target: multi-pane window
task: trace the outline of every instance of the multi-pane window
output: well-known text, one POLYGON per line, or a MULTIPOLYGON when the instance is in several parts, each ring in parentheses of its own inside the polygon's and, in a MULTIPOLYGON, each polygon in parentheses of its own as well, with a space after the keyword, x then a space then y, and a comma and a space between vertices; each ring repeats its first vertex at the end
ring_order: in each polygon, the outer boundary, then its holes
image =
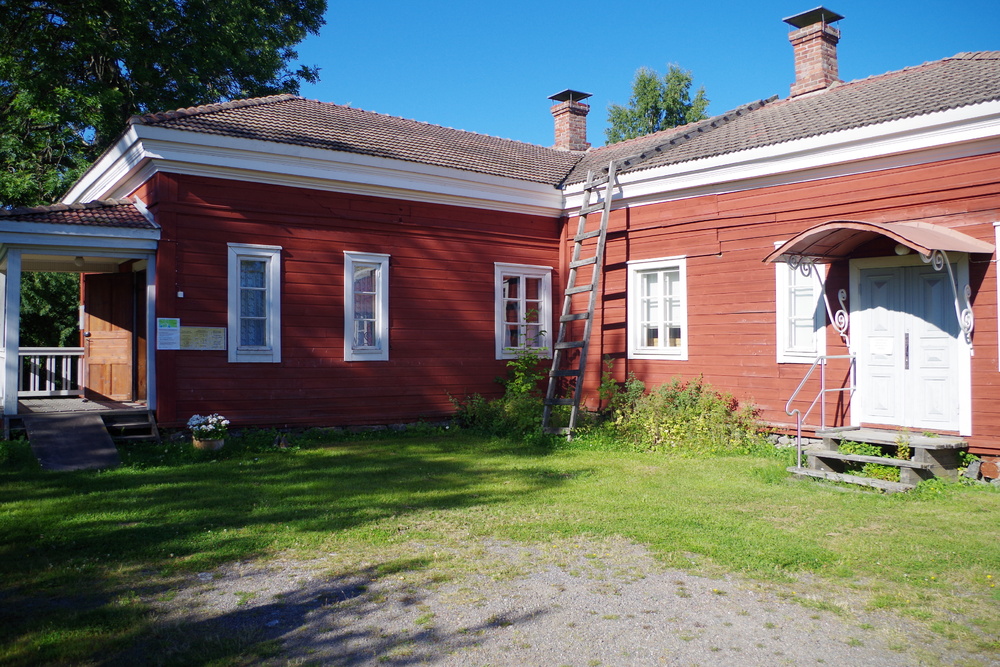
POLYGON ((268 296, 266 274, 267 262, 259 259, 241 259, 239 271, 240 279, 239 347, 263 347, 267 345, 267 300, 268 296))
POLYGON ((683 258, 662 259, 629 262, 629 357, 660 357, 687 359, 687 307, 686 264, 683 258))
POLYGON ((549 343, 551 327, 551 267, 495 263, 496 358, 512 358, 522 351, 531 350, 546 355, 550 354, 549 343))
POLYGON ((811 363, 820 355, 825 354, 825 313, 817 275, 822 277, 825 271, 825 265, 813 265, 808 276, 799 269, 790 267, 784 263, 775 263, 776 277, 776 325, 777 361, 789 363, 811 363))
POLYGON ((230 362, 280 362, 280 247, 230 243, 228 247, 229 313, 228 342, 228 356, 230 362))
POLYGON ((388 281, 389 255, 380 254, 345 252, 345 361, 388 360, 388 281))

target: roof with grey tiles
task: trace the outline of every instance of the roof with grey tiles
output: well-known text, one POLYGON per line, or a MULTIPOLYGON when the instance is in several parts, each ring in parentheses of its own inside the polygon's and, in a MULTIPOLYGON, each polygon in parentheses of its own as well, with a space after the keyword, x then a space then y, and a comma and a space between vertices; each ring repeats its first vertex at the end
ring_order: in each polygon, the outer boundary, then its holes
POLYGON ((1000 52, 972 52, 853 82, 838 84, 820 92, 782 100, 772 99, 753 103, 707 120, 584 152, 563 151, 287 95, 241 100, 136 117, 130 122, 224 136, 284 143, 414 162, 558 186, 584 181, 588 169, 604 169, 611 159, 641 156, 626 168, 626 172, 711 157, 1000 99, 1000 52))
POLYGON ((124 199, 109 199, 89 202, 85 204, 59 204, 7 210, 0 210, 0 222, 10 220, 18 222, 81 225, 92 227, 105 227, 147 229, 157 229, 156 225, 146 218, 132 201, 124 199))
POLYGON ((622 150, 618 147, 625 144, 637 154, 650 151, 659 145, 667 144, 681 133, 700 130, 691 140, 670 145, 654 158, 635 163, 631 170, 644 169, 730 153, 967 106, 1000 99, 1000 52, 969 52, 941 60, 852 82, 835 85, 821 92, 748 107, 726 114, 733 117, 706 132, 703 123, 686 126, 591 151, 566 179, 567 184, 584 181, 587 168, 603 167, 622 150))
POLYGON ((545 184, 557 184, 580 158, 580 154, 425 123, 287 95, 280 95, 184 109, 165 113, 134 117, 131 122, 223 136, 283 143, 420 163, 545 184))

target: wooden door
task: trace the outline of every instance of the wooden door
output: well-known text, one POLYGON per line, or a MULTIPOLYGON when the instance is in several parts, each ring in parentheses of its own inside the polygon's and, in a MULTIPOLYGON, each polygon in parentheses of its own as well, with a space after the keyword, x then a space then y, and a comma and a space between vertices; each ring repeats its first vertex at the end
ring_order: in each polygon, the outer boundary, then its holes
POLYGON ((133 399, 134 374, 133 369, 134 277, 132 273, 116 274, 96 274, 84 275, 84 371, 85 394, 88 398, 127 401, 133 399))

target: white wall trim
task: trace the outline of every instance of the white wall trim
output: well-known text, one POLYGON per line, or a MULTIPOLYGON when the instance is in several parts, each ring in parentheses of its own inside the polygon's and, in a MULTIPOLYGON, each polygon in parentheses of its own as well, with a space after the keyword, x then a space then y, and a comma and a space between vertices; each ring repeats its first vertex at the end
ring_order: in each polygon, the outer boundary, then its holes
MULTIPOLYGON (((789 293, 791 286, 791 274, 800 270, 791 268, 784 262, 774 262, 775 270, 775 324, 776 362, 780 364, 784 363, 813 364, 817 357, 827 354, 826 338, 827 316, 821 286, 825 287, 825 281, 827 273, 827 264, 812 264, 812 270, 816 273, 804 278, 812 287, 815 298, 813 320, 813 335, 815 350, 809 352, 793 351, 789 349, 789 334, 787 326, 790 315, 789 293)), ((776 242, 775 247, 779 246, 782 242, 776 242)))
MULTIPOLYGON (((652 204, 705 195, 726 193, 902 167, 950 159, 1000 152, 1000 100, 930 114, 857 128, 625 174, 620 176, 616 207, 652 204)), ((583 184, 579 182, 566 190, 566 213, 574 216, 581 203, 583 184)))
POLYGON ((228 338, 228 362, 233 363, 281 363, 281 262, 282 246, 234 243, 227 243, 227 272, 228 312, 227 316, 228 338), (240 335, 240 286, 240 262, 243 258, 265 262, 266 295, 265 310, 267 314, 266 321, 266 344, 262 346, 241 346, 240 335))
MULTIPOLYGON (((686 256, 674 256, 668 257, 627 261, 627 302, 626 307, 627 359, 668 360, 687 361, 690 332, 689 312, 690 298, 686 273, 686 256), (646 271, 661 270, 677 267, 679 275, 679 289, 682 295, 681 336, 681 345, 675 349, 667 347, 652 348, 639 346, 639 315, 635 300, 640 296, 639 274, 646 271)), ((669 332, 662 332, 660 336, 666 336, 669 332)))
POLYGON ((389 283, 390 254, 349 251, 344 251, 344 361, 389 361, 390 340, 389 283), (377 345, 368 347, 354 347, 355 326, 354 271, 355 264, 363 264, 376 265, 375 276, 375 292, 374 315, 377 345))
MULTIPOLYGON (((1000 298, 1000 222, 994 222, 995 240, 998 251, 990 261, 994 266, 994 270, 997 271, 996 285, 997 291, 997 297, 1000 298)), ((1000 371, 1000 335, 998 335, 998 371, 1000 371)), ((997 309, 998 328, 1000 326, 1000 308, 997 309)), ((1000 328, 998 330, 1000 333, 1000 328)))
MULTIPOLYGON (((514 359, 525 350, 536 351, 541 358, 552 358, 552 341, 556 339, 552 331, 553 321, 553 293, 552 278, 553 268, 549 266, 498 262, 494 262, 494 317, 495 328, 494 335, 495 359, 514 359), (522 277, 537 278, 541 280, 541 288, 538 323, 541 327, 540 343, 539 347, 510 347, 506 338, 507 330, 505 301, 503 291, 503 278, 505 274, 522 277)), ((524 320, 524 313, 519 313, 519 319, 524 320)))
POLYGON ((365 195, 551 216, 559 215, 562 208, 562 193, 550 185, 407 161, 274 142, 227 137, 135 124, 78 182, 63 200, 64 204, 125 196, 156 171, 365 195))

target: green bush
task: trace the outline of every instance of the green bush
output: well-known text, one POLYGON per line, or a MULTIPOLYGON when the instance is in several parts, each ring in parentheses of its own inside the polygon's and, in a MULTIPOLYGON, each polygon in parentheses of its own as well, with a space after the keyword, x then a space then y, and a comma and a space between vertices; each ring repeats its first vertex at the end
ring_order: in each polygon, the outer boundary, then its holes
POLYGON ((23 439, 16 440, 0 440, 0 469, 13 470, 18 470, 34 468, 38 469, 38 463, 30 449, 28 441, 23 439))
POLYGON ((543 396, 543 384, 547 377, 547 361, 534 351, 527 350, 519 352, 515 359, 510 360, 507 364, 507 378, 497 378, 497 382, 504 386, 504 394, 501 398, 489 400, 478 394, 471 395, 462 399, 450 398, 456 409, 456 418, 460 426, 484 435, 525 439, 532 441, 548 440, 540 431, 544 407, 543 396))
POLYGON ((642 451, 672 452, 683 455, 754 454, 774 453, 775 449, 767 439, 765 430, 752 406, 742 405, 730 395, 717 392, 700 377, 687 381, 676 379, 647 393, 642 382, 630 374, 618 393, 610 398, 611 416, 598 430, 603 431, 611 430, 623 444, 630 448, 642 451))
MULTIPOLYGON (((900 471, 897 467, 877 463, 865 462, 846 462, 845 471, 850 474, 854 474, 870 478, 896 482, 900 481, 900 471)), ((880 446, 868 443, 860 443, 852 441, 842 441, 837 450, 842 453, 886 458, 887 455, 880 446)), ((907 454, 905 458, 909 458, 909 447, 906 447, 907 454)), ((903 450, 903 445, 898 448, 903 450)))

